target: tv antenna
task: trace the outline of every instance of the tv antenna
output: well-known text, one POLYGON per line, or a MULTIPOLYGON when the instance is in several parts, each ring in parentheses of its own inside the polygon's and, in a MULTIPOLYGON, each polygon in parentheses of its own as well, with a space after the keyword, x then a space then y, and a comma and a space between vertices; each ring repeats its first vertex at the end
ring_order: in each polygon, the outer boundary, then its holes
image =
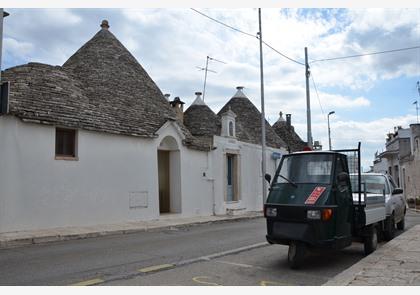
POLYGON ((207 56, 206 59, 206 64, 205 68, 196 66, 200 70, 205 71, 204 85, 203 90, 203 100, 204 102, 205 94, 206 84, 207 76, 207 72, 210 72, 217 73, 216 71, 208 69, 209 60, 210 61, 215 61, 221 63, 226 64, 226 62, 213 58, 209 56, 207 56))

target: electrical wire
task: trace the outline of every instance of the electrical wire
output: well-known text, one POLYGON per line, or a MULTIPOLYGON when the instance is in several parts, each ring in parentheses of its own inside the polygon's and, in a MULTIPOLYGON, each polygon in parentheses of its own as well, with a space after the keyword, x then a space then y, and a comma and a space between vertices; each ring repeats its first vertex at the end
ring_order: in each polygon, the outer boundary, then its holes
POLYGON ((318 93, 316 85, 313 77, 313 73, 311 73, 311 76, 313 84, 318 100, 321 110, 323 115, 325 116, 325 113, 322 106, 318 93))
MULTIPOLYGON (((205 14, 193 8, 190 8, 190 9, 199 14, 215 22, 231 29, 238 32, 258 39, 260 37, 243 31, 234 27, 224 23, 205 14)), ((277 50, 270 45, 264 41, 262 41, 262 43, 280 55, 289 60, 296 63, 301 65, 305 65, 304 63, 297 61, 291 58, 277 50)))
POLYGON ((322 59, 314 60, 313 60, 308 63, 312 64, 311 63, 326 61, 338 60, 343 59, 359 57, 365 56, 382 54, 395 52, 409 50, 416 49, 420 48, 420 46, 415 46, 411 47, 403 48, 389 50, 377 52, 368 53, 353 55, 339 57, 322 59))
POLYGON ((205 14, 193 8, 190 8, 190 9, 203 16, 211 20, 229 28, 236 31, 241 33, 255 38, 256 36, 254 35, 243 31, 231 26, 224 23, 205 14))
POLYGON ((301 65, 305 66, 305 64, 301 62, 295 60, 285 55, 274 48, 268 44, 264 41, 261 42, 266 45, 268 47, 282 56, 288 59, 289 60, 301 65))

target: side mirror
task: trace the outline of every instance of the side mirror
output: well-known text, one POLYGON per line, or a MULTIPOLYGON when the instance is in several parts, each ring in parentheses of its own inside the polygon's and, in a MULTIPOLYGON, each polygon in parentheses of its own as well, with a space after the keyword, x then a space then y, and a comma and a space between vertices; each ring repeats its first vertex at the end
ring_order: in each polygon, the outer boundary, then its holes
POLYGON ((403 189, 399 188, 395 188, 392 192, 392 195, 398 194, 402 194, 403 193, 403 189))
POLYGON ((271 181, 271 175, 267 173, 265 175, 265 179, 269 184, 271 181))
POLYGON ((347 182, 346 183, 350 180, 349 175, 349 174, 345 172, 341 172, 337 175, 337 179, 339 183, 343 182, 347 182))

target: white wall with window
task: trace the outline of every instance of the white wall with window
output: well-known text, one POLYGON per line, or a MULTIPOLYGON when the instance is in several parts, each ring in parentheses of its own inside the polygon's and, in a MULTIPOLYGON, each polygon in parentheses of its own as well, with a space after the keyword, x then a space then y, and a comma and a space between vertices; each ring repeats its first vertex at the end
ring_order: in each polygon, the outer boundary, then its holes
POLYGON ((25 123, 15 117, 9 116, 1 116, 0 124, 0 232, 6 232, 72 226, 84 226, 156 219, 159 219, 158 146, 166 136, 175 138, 179 147, 178 180, 172 187, 172 191, 178 191, 177 213, 182 217, 212 214, 212 185, 203 174, 208 170, 208 160, 207 153, 188 149, 183 145, 177 129, 173 126, 162 129, 156 139, 148 139, 82 130, 67 129, 57 138, 57 127, 31 123, 25 123))
MULTIPOLYGON (((249 211, 260 211, 263 207, 262 184, 263 179, 261 163, 262 154, 260 145, 253 144, 242 142, 232 138, 221 136, 214 136, 214 142, 216 149, 212 151, 211 156, 214 167, 214 180, 215 214, 225 214, 230 212, 228 211, 241 213, 249 211)), ((267 146, 266 153, 266 159, 267 173, 274 176, 277 160, 272 158, 272 152, 284 154, 288 152, 284 149, 275 149, 267 146)), ((264 198, 268 196, 266 191, 264 198)))

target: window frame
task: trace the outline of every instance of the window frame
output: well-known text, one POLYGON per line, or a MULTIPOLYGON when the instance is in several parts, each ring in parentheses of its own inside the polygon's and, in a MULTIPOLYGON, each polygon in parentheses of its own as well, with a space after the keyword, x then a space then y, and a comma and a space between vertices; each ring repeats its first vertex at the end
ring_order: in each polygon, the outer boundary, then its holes
MULTIPOLYGON (((55 155, 54 159, 57 160, 78 160, 78 133, 77 129, 74 129, 62 127, 56 127, 55 130, 55 155), (72 148, 71 146, 72 153, 70 154, 59 153, 58 148, 59 144, 58 139, 59 141, 59 134, 60 132, 64 133, 71 134, 72 138, 72 148)), ((63 138, 62 136, 61 139, 63 138)), ((63 149, 64 151, 64 146, 63 149)))

